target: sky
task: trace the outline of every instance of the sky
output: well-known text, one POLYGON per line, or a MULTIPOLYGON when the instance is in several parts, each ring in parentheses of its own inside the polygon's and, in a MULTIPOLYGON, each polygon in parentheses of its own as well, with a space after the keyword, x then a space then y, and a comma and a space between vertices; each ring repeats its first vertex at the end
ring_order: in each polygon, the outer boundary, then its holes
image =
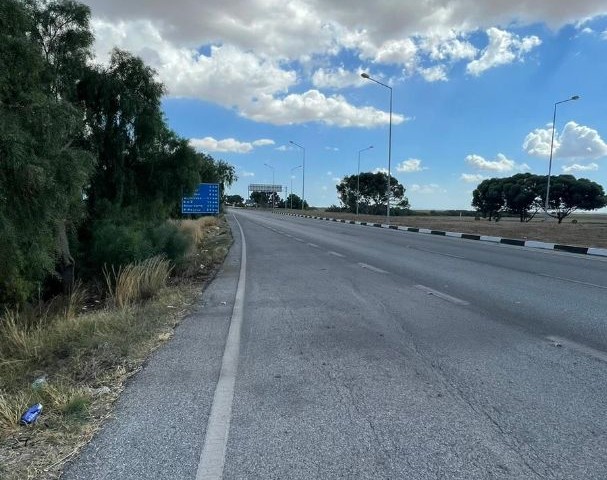
POLYGON ((607 185, 607 3, 603 0, 555 0, 530 2, 526 0, 296 0, 85 0, 92 10, 96 62, 105 63, 113 46, 131 51, 155 69, 168 90, 162 104, 169 125, 197 149, 234 165, 239 178, 229 191, 247 198, 249 184, 280 184, 302 197, 304 152, 305 156, 305 199, 312 206, 339 204, 335 186, 345 175, 356 175, 360 156, 360 171, 388 171, 390 90, 393 98, 391 172, 405 187, 412 209, 471 209, 472 190, 485 178, 510 176, 522 172, 547 175, 551 142, 553 147, 552 174, 568 173, 607 185), (386 87, 360 77, 365 72, 386 87), (555 138, 551 141, 555 103, 556 107, 555 138))

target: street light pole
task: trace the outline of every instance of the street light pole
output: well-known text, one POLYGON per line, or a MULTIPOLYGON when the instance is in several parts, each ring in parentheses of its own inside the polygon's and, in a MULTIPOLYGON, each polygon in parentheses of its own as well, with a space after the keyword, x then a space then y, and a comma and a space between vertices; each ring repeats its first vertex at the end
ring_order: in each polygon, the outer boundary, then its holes
POLYGON ((357 187, 356 208, 356 214, 358 217, 359 211, 360 188, 360 160, 361 152, 368 150, 373 148, 372 144, 371 146, 365 148, 358 151, 358 159, 357 180, 357 187))
MULTIPOLYGON (((274 190, 275 178, 275 168, 272 166, 266 163, 263 164, 272 170, 272 187, 274 190)), ((275 192, 272 192, 272 208, 274 211, 275 203, 275 196, 276 196, 275 192)))
POLYGON ((305 200, 305 148, 297 143, 291 140, 290 139, 290 143, 302 149, 303 153, 302 178, 302 203, 301 210, 304 210, 305 200))
POLYGON ((389 89, 390 93, 389 123, 389 139, 388 162, 388 171, 387 194, 387 223, 390 224, 390 211, 391 189, 391 153, 392 121, 393 88, 369 76, 367 73, 364 72, 360 74, 362 77, 389 89))
POLYGON ((557 109, 557 105, 571 101, 574 101, 580 98, 578 95, 575 95, 570 98, 565 100, 556 102, 554 106, 551 142, 550 150, 549 165, 546 193, 545 204, 545 212, 546 218, 548 218, 550 185, 551 177, 551 171, 553 155, 553 147, 555 132, 556 117, 557 109))
POLYGON ((291 169, 291 198, 290 202, 291 206, 290 205, 291 211, 293 208, 292 204, 293 198, 293 171, 297 169, 302 168, 302 164, 291 169))

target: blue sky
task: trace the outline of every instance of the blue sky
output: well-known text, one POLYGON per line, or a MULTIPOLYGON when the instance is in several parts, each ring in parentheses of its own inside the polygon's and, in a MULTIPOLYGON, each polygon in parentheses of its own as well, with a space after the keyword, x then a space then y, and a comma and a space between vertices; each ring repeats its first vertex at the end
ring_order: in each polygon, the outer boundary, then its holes
POLYGON ((512 175, 521 171, 547 174, 554 103, 578 95, 582 98, 558 105, 552 174, 568 173, 593 180, 607 187, 607 91, 607 4, 597 0, 530 2, 522 0, 483 2, 468 0, 407 1, 317 0, 236 0, 188 2, 89 0, 97 39, 95 49, 98 61, 103 62, 112 46, 129 49, 156 69, 169 91, 162 103, 170 126, 200 150, 235 165, 239 179, 230 192, 246 196, 249 183, 271 183, 274 171, 275 183, 289 186, 301 197, 302 173, 302 150, 288 143, 290 139, 306 148, 306 200, 317 207, 338 203, 335 186, 344 175, 356 174, 359 150, 374 145, 360 154, 362 172, 388 168, 389 90, 359 77, 363 71, 393 88, 392 172, 406 188, 413 209, 470 209, 471 192, 483 178, 512 175))

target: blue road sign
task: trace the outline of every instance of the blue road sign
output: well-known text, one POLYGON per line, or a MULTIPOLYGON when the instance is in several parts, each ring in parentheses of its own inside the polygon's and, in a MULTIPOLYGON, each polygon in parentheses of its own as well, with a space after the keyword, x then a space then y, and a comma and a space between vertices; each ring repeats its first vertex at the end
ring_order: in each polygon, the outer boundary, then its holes
POLYGON ((213 183, 202 183, 197 188, 192 197, 183 197, 182 202, 182 214, 215 215, 219 213, 219 184, 213 183))

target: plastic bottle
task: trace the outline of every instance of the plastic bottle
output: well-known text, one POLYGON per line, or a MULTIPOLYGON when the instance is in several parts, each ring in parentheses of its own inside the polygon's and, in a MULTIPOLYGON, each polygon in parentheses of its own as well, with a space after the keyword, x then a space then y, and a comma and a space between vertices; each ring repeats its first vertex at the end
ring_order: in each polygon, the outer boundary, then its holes
POLYGON ((32 424, 37 420, 39 416, 42 411, 42 404, 39 403, 32 406, 22 415, 21 420, 21 424, 26 425, 32 424))

